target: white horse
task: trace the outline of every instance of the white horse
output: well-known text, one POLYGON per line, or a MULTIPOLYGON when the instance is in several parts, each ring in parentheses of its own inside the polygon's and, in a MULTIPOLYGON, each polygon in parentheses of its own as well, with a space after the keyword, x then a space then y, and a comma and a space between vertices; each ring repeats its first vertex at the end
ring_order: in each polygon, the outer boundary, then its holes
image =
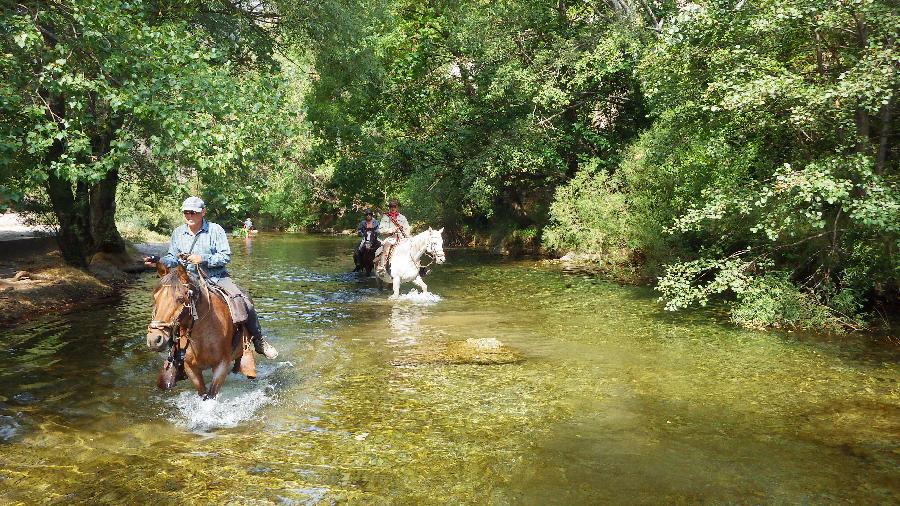
MULTIPOLYGON (((398 298, 400 294, 400 283, 413 281, 424 293, 428 293, 426 284, 422 280, 420 273, 421 265, 420 258, 427 252, 438 265, 444 263, 445 257, 443 250, 442 228, 438 230, 434 230, 430 228, 410 238, 401 240, 398 244, 394 245, 390 260, 390 272, 382 272, 378 274, 379 288, 383 287, 383 283, 393 283, 393 294, 390 298, 398 298)), ((382 249, 380 247, 377 254, 381 254, 382 249)))

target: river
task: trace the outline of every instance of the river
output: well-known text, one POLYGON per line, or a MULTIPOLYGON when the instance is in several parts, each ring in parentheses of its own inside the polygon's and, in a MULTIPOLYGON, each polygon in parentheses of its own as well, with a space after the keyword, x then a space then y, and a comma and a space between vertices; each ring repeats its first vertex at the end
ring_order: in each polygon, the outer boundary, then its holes
POLYGON ((259 378, 251 381, 231 374, 217 400, 201 402, 186 381, 168 393, 155 390, 155 376, 163 357, 146 349, 144 338, 155 275, 146 274, 118 299, 88 312, 41 317, 0 334, 0 503, 215 504, 427 504, 900 503, 900 402, 897 346, 869 338, 748 331, 734 328, 712 310, 674 314, 664 312, 650 289, 626 287, 563 272, 535 261, 510 260, 470 250, 447 249, 448 262, 425 279, 438 298, 409 297, 393 302, 373 284, 349 274, 351 238, 264 234, 248 242, 233 239, 232 276, 255 297, 268 338, 282 353, 274 362, 259 357, 259 378), (520 360, 504 364, 462 364, 432 359, 447 343, 494 337, 519 354, 520 360))

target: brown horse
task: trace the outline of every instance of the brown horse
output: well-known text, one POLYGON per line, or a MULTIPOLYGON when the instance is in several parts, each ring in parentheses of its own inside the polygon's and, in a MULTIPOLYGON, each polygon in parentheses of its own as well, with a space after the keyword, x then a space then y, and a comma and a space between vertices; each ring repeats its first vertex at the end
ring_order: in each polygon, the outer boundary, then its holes
POLYGON ((191 279, 184 266, 180 265, 169 271, 163 264, 157 263, 157 269, 160 279, 153 293, 153 316, 147 332, 146 341, 150 350, 161 351, 172 345, 172 352, 158 379, 158 386, 163 389, 172 388, 179 377, 181 356, 185 375, 191 380, 198 393, 206 399, 215 397, 232 366, 249 377, 255 377, 252 351, 248 352, 249 334, 245 326, 235 327, 228 306, 223 298, 214 293, 200 280, 191 279), (202 373, 206 369, 213 369, 210 387, 207 391, 202 373))

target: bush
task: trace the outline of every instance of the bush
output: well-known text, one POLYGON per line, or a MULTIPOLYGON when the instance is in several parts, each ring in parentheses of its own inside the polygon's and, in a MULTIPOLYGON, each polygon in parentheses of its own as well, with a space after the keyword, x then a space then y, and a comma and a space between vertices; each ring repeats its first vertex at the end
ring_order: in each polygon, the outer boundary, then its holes
POLYGON ((131 242, 168 242, 172 231, 176 227, 182 222, 180 210, 181 200, 174 192, 158 192, 154 194, 152 189, 142 182, 134 181, 125 181, 119 185, 116 198, 117 211, 116 216, 116 225, 122 238, 131 242))
POLYGON ((845 290, 838 293, 832 300, 838 309, 827 306, 810 293, 802 291, 789 280, 787 273, 780 272, 769 274, 756 278, 738 295, 738 299, 731 307, 731 318, 736 324, 750 328, 779 328, 828 330, 840 333, 850 328, 855 329, 861 326, 859 314, 855 311, 859 308, 858 300, 851 291, 845 290))
POLYGON ((557 189, 554 200, 550 208, 550 223, 543 233, 543 242, 545 247, 558 253, 573 252, 579 253, 598 254, 616 263, 627 261, 626 251, 630 226, 628 208, 625 194, 617 190, 612 178, 608 172, 598 169, 598 162, 594 160, 576 174, 573 180, 557 189))

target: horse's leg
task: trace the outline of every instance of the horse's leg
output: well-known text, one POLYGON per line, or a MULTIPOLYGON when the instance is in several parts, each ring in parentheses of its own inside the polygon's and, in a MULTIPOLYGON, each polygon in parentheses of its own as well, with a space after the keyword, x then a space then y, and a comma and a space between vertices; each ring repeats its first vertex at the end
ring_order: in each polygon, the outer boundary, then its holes
POLYGON ((213 370, 210 388, 204 399, 211 399, 216 396, 228 373, 229 367, 231 359, 220 362, 213 370))
POLYGON ((413 283, 422 289, 423 294, 427 294, 428 293, 427 286, 422 279, 421 276, 417 276, 413 281, 413 283))
POLYGON ((390 297, 395 299, 400 297, 400 287, 401 281, 399 276, 394 276, 393 279, 393 295, 390 297))
POLYGON ((198 394, 198 395, 205 396, 207 392, 201 370, 197 369, 193 364, 188 365, 187 361, 184 366, 185 373, 192 382, 198 394))

